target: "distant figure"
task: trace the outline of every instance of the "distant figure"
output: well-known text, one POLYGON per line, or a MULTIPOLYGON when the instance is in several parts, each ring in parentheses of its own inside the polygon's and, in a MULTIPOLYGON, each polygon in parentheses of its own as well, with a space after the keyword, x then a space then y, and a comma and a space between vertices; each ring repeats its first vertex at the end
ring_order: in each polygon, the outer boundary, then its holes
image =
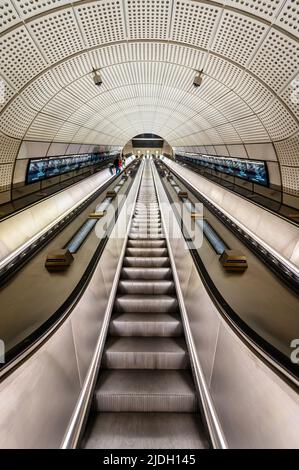
POLYGON ((121 156, 119 158, 119 171, 121 171, 123 166, 123 164, 121 156))
POLYGON ((108 166, 111 176, 112 175, 114 174, 114 163, 112 163, 110 162, 108 166))
POLYGON ((117 175, 120 171, 119 162, 119 158, 117 157, 115 158, 113 163, 116 171, 116 173, 117 175))

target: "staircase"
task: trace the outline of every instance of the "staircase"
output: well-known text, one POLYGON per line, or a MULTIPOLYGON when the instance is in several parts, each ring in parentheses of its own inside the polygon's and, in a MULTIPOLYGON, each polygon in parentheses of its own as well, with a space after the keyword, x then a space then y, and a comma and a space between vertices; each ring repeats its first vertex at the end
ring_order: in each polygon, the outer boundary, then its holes
POLYGON ((84 446, 90 448, 201 448, 208 447, 200 416, 197 414, 198 408, 197 398, 190 367, 189 357, 183 331, 167 246, 161 223, 161 218, 150 163, 146 161, 126 249, 119 285, 109 329, 109 333, 104 350, 99 378, 95 393, 96 412, 93 417, 84 446))

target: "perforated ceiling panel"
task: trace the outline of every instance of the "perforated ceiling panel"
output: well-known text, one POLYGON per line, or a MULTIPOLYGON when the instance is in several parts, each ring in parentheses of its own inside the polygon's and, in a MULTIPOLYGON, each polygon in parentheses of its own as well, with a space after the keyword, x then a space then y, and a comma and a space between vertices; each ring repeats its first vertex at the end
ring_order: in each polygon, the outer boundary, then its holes
POLYGON ((1 163, 9 163, 14 162, 15 159, 17 155, 20 144, 20 141, 6 136, 0 133, 0 159, 1 163))
POLYGON ((281 140, 285 138, 290 136, 296 132, 298 128, 296 122, 288 112, 285 106, 282 105, 279 100, 274 100, 276 101, 270 103, 268 107, 261 113, 260 112, 259 116, 261 120, 270 134, 272 141, 281 140))
MULTIPOLYGON (((160 134, 171 144, 199 148, 205 145, 239 144, 275 142, 278 158, 283 165, 296 166, 299 152, 298 133, 299 102, 298 73, 299 46, 298 41, 299 0, 219 0, 212 2, 193 0, 37 0, 0 0, 0 73, 2 77, 0 100, 1 162, 10 165, 14 160, 20 140, 25 139, 45 141, 124 145, 134 135, 145 132, 160 134), (92 69, 101 69, 103 83, 100 88, 93 84, 92 69), (203 83, 198 89, 193 86, 194 75, 203 68, 203 83)), ((2 176, 3 183, 11 172, 8 166, 2 176)), ((285 181, 291 179, 285 169, 285 181)))
POLYGON ((20 21, 18 13, 15 8, 11 1, 12 0, 0 0, 0 33, 9 28, 20 21))
POLYGON ((10 188, 10 184, 11 184, 13 169, 14 165, 13 163, 9 164, 0 164, 0 187, 2 191, 4 191, 10 188))
POLYGON ((100 0, 100 1, 83 4, 75 8, 75 11, 84 36, 85 41, 88 46, 92 46, 104 43, 108 43, 119 40, 125 39, 126 35, 123 14, 122 2, 114 0, 100 0))
POLYGON ((299 47, 298 41, 293 40, 282 33, 274 30, 268 34, 252 62, 249 68, 254 73, 276 92, 278 92, 293 76, 298 69, 299 47))
POLYGON ((172 17, 171 35, 174 40, 179 42, 193 44, 205 48, 209 47, 214 35, 215 27, 219 19, 221 9, 217 7, 203 3, 185 0, 179 0, 174 2, 175 4, 172 17))
POLYGON ((299 4, 298 0, 287 0, 284 5, 276 21, 277 25, 285 29, 298 37, 299 35, 299 4))
POLYGON ((294 114, 298 119, 299 117, 299 73, 292 81, 280 94, 281 98, 283 99, 285 103, 288 107, 294 114))
POLYGON ((125 0, 128 33, 128 37, 133 39, 142 38, 167 39, 170 19, 169 8, 172 0, 153 0, 149 1, 141 0, 125 0))
POLYGON ((225 56, 237 63, 245 66, 252 57, 266 30, 266 26, 262 23, 253 19, 244 16, 238 13, 228 11, 224 13, 220 22, 212 49, 216 52, 225 56))
POLYGON ((282 164, 290 166, 294 165, 299 167, 299 154, 298 150, 299 146, 299 134, 289 139, 284 140, 279 142, 276 142, 275 145, 279 160, 282 164))
POLYGON ((71 55, 79 50, 83 49, 84 45, 75 16, 72 9, 67 9, 39 18, 29 23, 29 29, 34 38, 43 52, 44 56, 48 59, 49 62, 54 63, 67 56, 71 55))
POLYGON ((12 87, 8 84, 6 80, 0 76, 0 111, 6 104, 8 102, 12 99, 14 95, 14 91, 12 87))
POLYGON ((281 6, 284 2, 284 0, 226 0, 225 4, 234 7, 242 9, 240 10, 246 11, 262 18, 264 18, 272 22, 277 14, 281 6))
POLYGON ((1 49, 0 64, 1 72, 10 82, 14 86, 18 89, 44 69, 46 65, 41 53, 33 41, 26 28, 21 26, 0 37, 0 51, 1 49))
POLYGON ((60 7, 69 4, 69 0, 12 0, 15 2, 17 10, 18 10, 22 19, 26 19, 34 16, 48 11, 54 8, 60 7))
POLYGON ((282 180, 284 189, 287 193, 295 195, 299 195, 299 168, 287 167, 282 166, 281 168, 282 180))
POLYGON ((0 130, 4 133, 10 136, 18 138, 23 138, 25 133, 27 129, 30 125, 36 114, 36 111, 29 107, 22 97, 18 96, 13 102, 12 105, 6 108, 1 115, 0 126, 0 130))

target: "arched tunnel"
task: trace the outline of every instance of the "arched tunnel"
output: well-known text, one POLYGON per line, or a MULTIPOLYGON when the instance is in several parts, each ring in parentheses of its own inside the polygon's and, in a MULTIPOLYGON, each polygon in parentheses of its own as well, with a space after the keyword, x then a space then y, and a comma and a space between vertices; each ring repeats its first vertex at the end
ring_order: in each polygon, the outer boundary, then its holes
POLYGON ((299 5, 297 0, 72 0, 0 0, 0 398, 3 404, 0 414, 0 449, 56 448, 67 449, 155 449, 299 448, 299 316, 299 5))

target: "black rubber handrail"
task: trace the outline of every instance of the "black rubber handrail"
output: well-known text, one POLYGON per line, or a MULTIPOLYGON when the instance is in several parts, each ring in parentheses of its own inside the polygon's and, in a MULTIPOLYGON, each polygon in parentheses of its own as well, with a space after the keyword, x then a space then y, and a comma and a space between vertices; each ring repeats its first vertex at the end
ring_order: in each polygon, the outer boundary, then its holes
MULTIPOLYGON (((109 168, 109 164, 113 163, 114 157, 111 158, 102 162, 93 167, 88 168, 90 169, 94 168, 96 170, 93 174, 90 171, 72 176, 69 178, 59 183, 55 183, 52 185, 45 188, 40 188, 33 192, 23 196, 11 200, 10 202, 14 203, 23 199, 24 198, 31 196, 41 191, 50 189, 56 186, 62 186, 56 190, 49 194, 40 197, 40 198, 12 211, 6 215, 0 216, 0 223, 5 221, 26 210, 64 191, 69 188, 78 184, 83 180, 90 177, 107 168, 109 168)), ((5 203, 0 205, 0 211, 2 206, 4 206, 9 203, 5 203)))
MULTIPOLYGON (((52 227, 41 235, 41 236, 17 255, 2 268, 0 270, 0 288, 2 288, 20 269, 54 238, 68 225, 92 203, 96 199, 114 182, 120 177, 121 177, 123 173, 114 176, 105 183, 95 192, 74 209, 72 210, 64 217, 52 227)), ((126 171, 135 162, 133 161, 126 167, 126 171)))
POLYGON ((290 269, 279 259, 272 253, 259 243, 238 225, 234 222, 204 196, 185 180, 173 169, 169 167, 163 162, 163 164, 167 170, 174 174, 177 179, 219 220, 245 245, 250 249, 254 255, 261 259, 266 266, 294 293, 299 296, 299 278, 294 271, 290 269))
MULTIPOLYGON (((90 281, 107 243, 110 234, 118 218, 120 210, 123 206, 126 198, 122 198, 119 206, 115 212, 115 216, 107 229, 105 236, 101 239, 95 251, 82 276, 69 296, 55 312, 41 325, 23 340, 7 352, 5 356, 5 363, 0 365, 0 371, 1 377, 0 381, 4 380, 10 373, 35 352, 39 349, 44 342, 48 340, 50 334, 52 335, 68 317, 82 296, 87 286, 90 281)), ((132 179, 125 193, 127 196, 133 183, 135 174, 135 168, 139 167, 140 161, 132 161, 131 173, 132 179)))
MULTIPOLYGON (((232 189, 221 182, 214 179, 215 178, 221 179, 219 177, 207 174, 196 165, 191 162, 182 161, 176 157, 176 162, 182 166, 186 167, 186 168, 220 187, 225 189, 230 192, 253 204, 278 217, 287 222, 297 227, 299 226, 299 221, 295 220, 292 218, 265 205, 260 202, 250 198, 234 189, 232 189)), ((296 211, 297 209, 274 200, 262 194, 254 192, 254 194, 265 198, 272 202, 276 202, 279 204, 280 208, 284 207, 288 207, 290 211, 296 211)), ((231 183, 233 186, 241 187, 234 183, 231 183)))
MULTIPOLYGON (((243 342, 246 338, 246 346, 250 348, 262 361, 291 386, 297 390, 297 385, 299 377, 299 365, 292 363, 289 358, 262 337, 245 322, 233 309, 224 298, 216 286, 208 272, 196 248, 190 248, 190 241, 186 235, 188 232, 176 208, 173 207, 174 214, 181 228, 182 234, 186 242, 198 273, 210 297, 221 316, 229 325, 243 342), (270 360, 265 359, 269 357, 270 360)), ((168 199, 171 205, 173 201, 162 177, 161 179, 168 199)))

